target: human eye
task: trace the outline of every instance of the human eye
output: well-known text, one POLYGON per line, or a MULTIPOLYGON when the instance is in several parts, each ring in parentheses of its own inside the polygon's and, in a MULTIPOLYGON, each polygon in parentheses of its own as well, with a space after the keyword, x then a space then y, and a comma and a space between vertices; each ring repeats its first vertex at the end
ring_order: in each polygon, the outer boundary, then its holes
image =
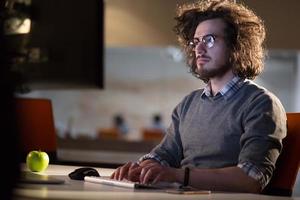
POLYGON ((192 39, 188 42, 188 46, 192 48, 195 48, 199 42, 199 39, 198 38, 194 38, 192 39))
POLYGON ((202 41, 206 46, 206 47, 210 48, 214 45, 215 37, 215 36, 211 34, 207 34, 209 35, 206 35, 202 37, 202 41))

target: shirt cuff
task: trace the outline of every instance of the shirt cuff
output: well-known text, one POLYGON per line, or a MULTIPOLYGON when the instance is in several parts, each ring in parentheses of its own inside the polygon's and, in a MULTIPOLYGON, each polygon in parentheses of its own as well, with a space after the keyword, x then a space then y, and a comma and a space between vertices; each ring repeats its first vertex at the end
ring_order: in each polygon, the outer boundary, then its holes
POLYGON ((169 163, 167 162, 159 157, 160 156, 150 153, 147 154, 141 157, 138 161, 138 163, 140 163, 145 160, 150 159, 152 159, 158 162, 163 166, 169 167, 171 165, 167 164, 169 163))
POLYGON ((248 161, 247 161, 240 163, 236 166, 242 169, 247 175, 253 178, 259 182, 261 186, 261 190, 262 189, 267 185, 270 180, 270 177, 262 172, 257 166, 252 163, 248 161))

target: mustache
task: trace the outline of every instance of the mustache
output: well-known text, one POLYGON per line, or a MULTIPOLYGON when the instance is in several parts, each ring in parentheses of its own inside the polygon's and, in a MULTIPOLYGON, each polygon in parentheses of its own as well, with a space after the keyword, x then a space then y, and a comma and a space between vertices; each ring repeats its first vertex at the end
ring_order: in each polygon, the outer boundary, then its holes
POLYGON ((196 60, 200 59, 201 58, 210 59, 210 57, 206 55, 198 55, 197 57, 196 55, 196 60))

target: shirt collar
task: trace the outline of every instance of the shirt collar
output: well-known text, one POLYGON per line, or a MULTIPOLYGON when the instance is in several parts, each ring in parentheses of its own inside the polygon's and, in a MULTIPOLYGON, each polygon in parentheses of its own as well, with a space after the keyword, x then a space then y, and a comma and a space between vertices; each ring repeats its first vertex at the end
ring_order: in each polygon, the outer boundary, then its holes
MULTIPOLYGON (((238 90, 243 84, 245 81, 246 80, 237 76, 234 76, 217 94, 214 96, 222 96, 226 99, 230 98, 233 94, 235 94, 238 90)), ((205 86, 203 91, 201 95, 202 99, 204 96, 209 97, 213 97, 212 93, 211 92, 211 84, 209 81, 208 84, 205 86)))

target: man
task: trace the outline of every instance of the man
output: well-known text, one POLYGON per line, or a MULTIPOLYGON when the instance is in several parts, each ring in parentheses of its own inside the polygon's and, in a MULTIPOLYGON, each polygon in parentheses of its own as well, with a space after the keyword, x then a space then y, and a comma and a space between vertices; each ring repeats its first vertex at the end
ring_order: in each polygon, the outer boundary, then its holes
POLYGON ((141 158, 138 163, 128 163, 120 167, 112 174, 111 178, 120 180, 124 178, 134 181, 139 181, 143 183, 154 183, 161 181, 178 182, 182 184, 202 189, 243 192, 260 193, 268 183, 274 170, 275 163, 280 153, 282 146, 282 140, 286 134, 286 115, 283 107, 279 100, 270 92, 249 80, 254 78, 262 71, 264 54, 263 45, 265 37, 265 30, 262 20, 251 11, 242 5, 225 0, 221 1, 207 1, 180 7, 175 28, 179 40, 186 52, 188 65, 195 76, 207 83, 205 88, 194 91, 188 95, 177 105, 172 114, 172 122, 160 144, 149 153, 141 158))

